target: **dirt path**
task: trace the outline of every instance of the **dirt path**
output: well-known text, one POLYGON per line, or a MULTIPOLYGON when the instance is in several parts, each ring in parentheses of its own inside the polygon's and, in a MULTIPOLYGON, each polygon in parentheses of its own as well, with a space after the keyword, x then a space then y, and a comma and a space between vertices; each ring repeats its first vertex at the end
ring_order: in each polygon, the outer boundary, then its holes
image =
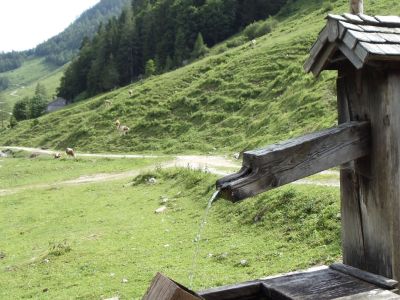
MULTIPOLYGON (((81 176, 77 178, 56 183, 29 185, 8 189, 0 190, 0 196, 12 194, 29 189, 39 189, 63 186, 84 184, 118 180, 135 177, 141 173, 152 170, 157 167, 166 168, 177 167, 188 168, 222 176, 232 173, 240 168, 241 162, 230 159, 226 156, 196 155, 180 155, 176 156, 146 155, 124 154, 93 154, 77 153, 77 157, 93 157, 116 158, 129 158, 133 159, 148 158, 172 158, 161 164, 155 164, 137 169, 119 173, 101 173, 81 176)), ((328 186, 339 187, 339 180, 323 180, 303 179, 295 182, 297 184, 328 186)), ((52 155, 57 151, 26 147, 0 147, 0 149, 20 150, 34 153, 38 153, 48 155, 52 155)), ((320 174, 333 175, 338 175, 337 171, 325 171, 320 174)))

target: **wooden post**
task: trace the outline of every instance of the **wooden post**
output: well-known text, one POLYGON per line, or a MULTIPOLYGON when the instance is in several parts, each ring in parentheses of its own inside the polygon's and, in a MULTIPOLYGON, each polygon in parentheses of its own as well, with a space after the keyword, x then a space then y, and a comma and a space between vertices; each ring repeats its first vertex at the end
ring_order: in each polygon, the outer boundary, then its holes
POLYGON ((363 14, 363 0, 350 0, 350 13, 353 14, 363 14))
POLYGON ((142 300, 198 300, 205 299, 192 291, 186 288, 163 275, 158 272, 151 284, 151 285, 142 300))
POLYGON ((358 159, 353 163, 344 165, 341 171, 341 204, 343 263, 380 275, 398 280, 400 276, 400 112, 400 71, 394 70, 386 70, 366 67, 359 71, 354 68, 350 67, 339 70, 339 76, 337 81, 339 122, 358 121, 368 121, 371 125, 371 147, 369 157, 358 159))

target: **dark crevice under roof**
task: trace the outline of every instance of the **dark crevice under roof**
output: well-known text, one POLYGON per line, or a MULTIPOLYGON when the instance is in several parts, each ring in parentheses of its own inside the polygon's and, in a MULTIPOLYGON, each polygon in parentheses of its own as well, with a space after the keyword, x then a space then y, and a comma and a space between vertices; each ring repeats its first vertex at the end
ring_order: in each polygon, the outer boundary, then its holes
POLYGON ((371 61, 400 61, 400 16, 370 16, 362 14, 354 15, 350 14, 336 15, 329 14, 327 17, 327 24, 320 33, 317 40, 312 47, 310 51, 310 56, 306 62, 304 67, 307 72, 312 72, 317 76, 322 70, 331 68, 337 61, 346 59, 352 63, 356 69, 361 69, 366 64, 371 61))

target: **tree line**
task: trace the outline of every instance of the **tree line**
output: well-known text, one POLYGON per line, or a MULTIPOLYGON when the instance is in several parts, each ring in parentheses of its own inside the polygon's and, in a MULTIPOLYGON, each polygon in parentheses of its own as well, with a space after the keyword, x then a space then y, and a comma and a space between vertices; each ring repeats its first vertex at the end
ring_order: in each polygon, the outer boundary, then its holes
POLYGON ((247 25, 253 22, 277 13, 287 0, 133 0, 130 6, 126 8, 118 18, 112 18, 106 25, 101 25, 93 39, 84 39, 80 49, 79 55, 70 65, 65 72, 58 90, 58 95, 72 101, 84 98, 128 84, 144 76, 167 71, 181 66, 205 53, 208 45, 210 47, 236 33, 247 25))

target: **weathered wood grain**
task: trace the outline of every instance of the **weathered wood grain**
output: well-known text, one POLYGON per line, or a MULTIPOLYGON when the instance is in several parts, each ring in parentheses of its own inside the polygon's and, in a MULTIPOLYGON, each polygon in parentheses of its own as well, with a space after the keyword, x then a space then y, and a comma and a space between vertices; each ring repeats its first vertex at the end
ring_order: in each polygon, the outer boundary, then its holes
POLYGON ((372 24, 378 24, 380 23, 375 17, 363 14, 358 14, 358 15, 364 22, 372 24))
POLYGON ((361 293, 349 296, 339 297, 341 298, 337 298, 334 300, 366 300, 364 299, 373 300, 399 300, 400 296, 390 291, 378 289, 370 291, 361 293))
POLYGON ((387 24, 400 25, 400 17, 398 16, 375 16, 375 17, 379 22, 387 24))
POLYGON ((272 145, 263 149, 245 152, 243 158, 243 166, 251 171, 246 176, 230 181, 232 177, 220 179, 217 183, 218 187, 222 188, 222 196, 233 201, 237 201, 280 186, 308 176, 366 155, 369 153, 369 126, 368 122, 351 122, 340 126, 294 139, 278 144, 272 145))
MULTIPOLYGON (((340 45, 339 43, 339 49, 347 58, 353 65, 355 67, 358 69, 361 69, 364 65, 364 60, 360 59, 360 57, 355 54, 352 50, 348 48, 345 44, 341 43, 340 45)), ((368 55, 365 55, 365 60, 367 56, 368 55)))
POLYGON ((199 292, 202 297, 207 300, 234 300, 238 299, 249 300, 267 300, 263 290, 261 288, 261 282, 258 280, 253 281, 232 285, 219 287, 206 290, 199 292))
POLYGON ((400 278, 400 168, 400 117, 400 85, 400 74, 399 70, 383 71, 376 69, 364 68, 361 73, 350 69, 341 71, 338 80, 339 91, 338 96, 346 98, 349 108, 346 110, 350 112, 348 121, 354 120, 371 122, 371 153, 367 159, 359 159, 355 161, 353 169, 341 174, 342 229, 343 263, 396 280, 400 278), (361 88, 356 88, 353 81, 360 76, 361 88))
POLYGON ((340 263, 337 263, 330 265, 331 270, 332 269, 351 276, 370 283, 382 288, 392 290, 396 288, 398 284, 398 281, 391 279, 387 278, 383 276, 364 271, 357 268, 340 263))
POLYGON ((189 290, 159 273, 158 273, 153 280, 148 290, 142 300, 194 300, 205 299, 189 290))
POLYGON ((328 65, 330 60, 333 56, 335 53, 337 49, 337 47, 336 43, 330 43, 326 44, 323 50, 319 53, 318 57, 314 63, 311 68, 311 72, 316 76, 318 76, 323 69, 328 65))

